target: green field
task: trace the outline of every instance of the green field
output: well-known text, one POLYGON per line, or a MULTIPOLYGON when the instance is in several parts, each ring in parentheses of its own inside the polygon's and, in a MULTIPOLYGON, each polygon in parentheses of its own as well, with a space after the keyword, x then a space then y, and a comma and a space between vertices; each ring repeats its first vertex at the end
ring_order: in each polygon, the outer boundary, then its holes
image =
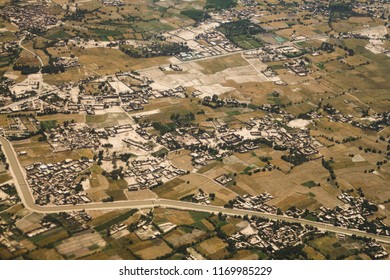
POLYGON ((317 183, 313 181, 308 181, 303 183, 300 185, 310 188, 317 186, 317 183))
POLYGON ((53 229, 44 233, 37 235, 31 238, 32 242, 39 246, 47 246, 54 243, 64 239, 68 237, 69 235, 66 230, 63 229, 65 228, 59 227, 54 229, 53 229))
POLYGON ((206 8, 217 9, 217 10, 230 8, 236 6, 237 2, 237 0, 207 0, 206 8))
POLYGON ((261 47, 263 45, 258 39, 254 38, 249 35, 239 35, 237 36, 231 36, 230 38, 234 44, 243 49, 252 49, 261 47))
POLYGON ((57 127, 58 124, 56 120, 49 120, 47 121, 41 121, 40 123, 42 130, 46 131, 51 129, 57 127))
POLYGON ((112 29, 92 28, 89 28, 89 32, 90 30, 95 36, 100 38, 103 40, 110 40, 106 37, 110 36, 114 37, 121 38, 123 34, 120 30, 116 29, 112 30, 112 29))
POLYGON ((112 225, 120 223, 127 219, 133 215, 138 211, 137 209, 133 209, 129 211, 114 218, 106 222, 95 227, 95 230, 100 232, 112 226, 112 225))
POLYGON ((194 20, 195 21, 199 21, 203 19, 204 19, 207 14, 203 11, 201 10, 192 9, 188 10, 185 10, 180 13, 194 20))

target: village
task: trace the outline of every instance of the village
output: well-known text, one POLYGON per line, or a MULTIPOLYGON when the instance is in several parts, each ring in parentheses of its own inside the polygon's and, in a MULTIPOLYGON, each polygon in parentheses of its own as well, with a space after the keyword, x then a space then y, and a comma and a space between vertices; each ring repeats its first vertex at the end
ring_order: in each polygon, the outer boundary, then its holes
POLYGON ((28 181, 34 196, 38 205, 55 204, 61 205, 66 204, 82 204, 91 202, 90 199, 83 194, 83 186, 79 183, 75 185, 75 180, 80 172, 84 171, 90 167, 92 160, 82 159, 75 161, 71 159, 69 159, 55 164, 50 164, 36 163, 26 167, 28 181))
POLYGON ((44 31, 51 27, 52 27, 58 23, 58 19, 54 16, 46 13, 42 11, 41 6, 32 6, 31 8, 27 8, 15 6, 7 6, 7 8, 1 10, 1 16, 9 19, 19 27, 21 31, 30 30, 34 28, 39 31, 44 31))
POLYGON ((291 246, 295 246, 302 244, 302 240, 307 236, 318 234, 318 230, 314 228, 300 225, 285 224, 272 221, 255 221, 251 222, 243 221, 242 229, 238 232, 227 239, 232 240, 236 248, 261 248, 274 252, 283 248, 291 246))
POLYGON ((388 180, 390 145, 386 69, 389 55, 389 10, 385 0, 361 1, 267 1, 257 0, 217 1, 127 1, 123 0, 55 1, 38 2, 11 1, 0 5, 0 136, 3 140, 0 167, 0 259, 356 259, 389 259, 389 193, 385 186, 388 180), (35 212, 18 195, 25 185, 40 211, 35 212), (4 155, 9 143, 25 181, 24 185, 15 180, 15 166, 10 154, 4 155), (42 213, 56 208, 71 212, 42 213), (146 203, 136 210, 133 201, 146 203), (231 213, 249 213, 242 217, 231 213))

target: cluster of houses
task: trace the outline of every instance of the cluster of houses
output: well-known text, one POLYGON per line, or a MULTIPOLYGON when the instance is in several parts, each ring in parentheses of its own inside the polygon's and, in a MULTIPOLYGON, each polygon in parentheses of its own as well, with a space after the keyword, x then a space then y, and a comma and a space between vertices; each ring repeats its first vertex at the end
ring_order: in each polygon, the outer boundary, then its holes
POLYGON ((15 186, 12 184, 8 184, 7 182, 6 184, 2 184, 0 187, 0 205, 1 209, 4 209, 12 206, 20 202, 20 199, 16 192, 15 186))
POLYGON ((48 231, 52 229, 57 228, 58 226, 57 224, 47 220, 43 219, 39 222, 40 227, 28 232, 26 232, 26 235, 30 238, 48 231))
POLYGON ((80 111, 85 110, 89 114, 95 114, 95 110, 100 110, 114 106, 120 106, 127 112, 143 110, 144 109, 143 105, 148 104, 150 99, 169 97, 184 98, 185 96, 185 90, 182 86, 164 90, 153 90, 150 85, 154 81, 142 75, 136 75, 130 72, 122 72, 112 76, 108 76, 92 79, 82 82, 78 86, 80 89, 80 104, 74 104, 82 106, 74 106, 74 110, 80 111), (89 87, 96 88, 92 92, 85 89, 89 87))
POLYGON ((223 54, 241 51, 242 49, 233 43, 221 32, 216 28, 222 23, 231 22, 242 19, 248 19, 259 16, 263 13, 255 10, 251 7, 237 10, 235 9, 226 9, 221 11, 210 13, 211 18, 208 18, 197 24, 195 26, 182 28, 164 33, 163 36, 165 40, 174 42, 187 44, 190 48, 190 49, 175 56, 182 61, 187 61, 220 55, 223 54))
POLYGON ((141 215, 141 216, 138 221, 130 225, 131 230, 142 240, 154 239, 161 235, 160 231, 152 224, 153 220, 153 214, 151 210, 147 215, 141 215))
POLYGON ((256 7, 260 4, 257 1, 253 0, 240 0, 240 1, 244 6, 251 7, 256 7))
POLYGON ((187 171, 177 168, 170 164, 168 160, 159 158, 150 157, 150 158, 141 159, 137 159, 130 161, 128 168, 125 172, 125 176, 129 182, 128 191, 136 191, 142 189, 153 188, 158 186, 176 177, 181 176, 187 174, 187 171))
MULTIPOLYGON (((383 17, 387 13, 386 6, 387 0, 371 0, 373 1, 351 2, 351 6, 354 11, 361 14, 368 14, 372 17, 383 17)), ((329 1, 304 1, 300 3, 299 10, 309 12, 314 15, 319 15, 330 16, 330 10, 329 8, 333 1, 327 0, 329 1)))
POLYGON ((350 228, 354 228, 382 235, 390 236, 390 228, 386 225, 380 220, 375 220, 371 222, 368 221, 367 217, 371 216, 379 209, 373 203, 369 202, 366 198, 358 196, 359 197, 352 196, 347 193, 343 193, 337 197, 345 204, 337 206, 333 209, 327 208, 323 206, 319 208, 320 212, 316 214, 319 221, 332 224, 338 226, 350 228))
POLYGON ((290 247, 302 244, 303 238, 310 235, 314 235, 318 232, 316 228, 307 226, 303 226, 299 224, 290 224, 277 221, 265 221, 260 219, 257 221, 251 221, 253 222, 244 221, 237 225, 237 227, 241 228, 238 232, 230 236, 227 240, 231 240, 234 244, 235 248, 240 249, 246 249, 257 248, 271 252, 277 251, 287 247, 290 247))
POLYGON ((52 147, 54 152, 59 152, 69 150, 73 150, 85 148, 91 148, 95 149, 99 148, 100 144, 99 135, 92 129, 87 126, 82 128, 75 128, 76 124, 75 123, 71 123, 66 126, 58 126, 60 127, 49 129, 51 130, 45 133, 48 142, 52 147))
POLYGON ((206 204, 204 205, 209 205, 214 198, 215 198, 215 194, 214 193, 208 194, 210 193, 207 193, 201 189, 199 189, 197 193, 188 195, 181 198, 182 201, 187 201, 195 203, 206 204))
POLYGON ((277 208, 273 206, 267 205, 266 202, 271 201, 269 200, 273 199, 272 195, 268 193, 262 193, 262 194, 255 196, 247 194, 246 194, 242 196, 238 196, 234 199, 230 201, 229 202, 225 207, 235 208, 240 209, 256 211, 261 212, 277 214, 277 208))
POLYGON ((257 51, 257 55, 261 61, 265 63, 269 62, 282 61, 287 59, 288 58, 284 55, 282 50, 280 50, 280 48, 281 47, 268 45, 261 48, 257 51))
POLYGON ((77 67, 81 65, 80 64, 77 57, 57 57, 53 63, 56 66, 61 66, 65 68, 77 67))
POLYGON ((89 229, 91 227, 86 223, 92 220, 92 217, 84 210, 82 211, 64 212, 60 212, 59 214, 59 218, 58 218, 63 225, 73 234, 89 229))
POLYGON ((258 50, 257 49, 256 54, 262 62, 266 63, 271 62, 282 61, 287 60, 289 55, 297 55, 302 52, 301 51, 300 49, 291 43, 289 43, 281 46, 275 45, 266 45, 262 47, 258 50))
POLYGON ((27 7, 18 6, 14 5, 7 5, 1 9, 0 14, 3 18, 7 19, 18 26, 20 30, 29 30, 33 29, 37 30, 41 32, 45 31, 52 26, 57 25, 58 19, 53 15, 46 13, 42 6, 43 5, 30 5, 27 7))
POLYGON ((210 48, 207 56, 213 55, 217 55, 228 52, 233 52, 241 50, 242 49, 233 44, 229 41, 224 34, 219 31, 215 30, 212 30, 207 32, 200 34, 196 36, 196 40, 205 42, 212 46, 212 50, 210 53, 210 48))
POLYGON ((210 22, 212 21, 220 23, 231 22, 236 20, 247 19, 255 19, 259 18, 266 13, 267 13, 265 10, 261 9, 254 9, 255 5, 250 4, 257 1, 251 0, 244 0, 243 4, 247 7, 243 7, 239 9, 233 9, 235 8, 228 9, 224 9, 220 11, 217 11, 209 13, 211 17, 211 19, 205 20, 210 22))
POLYGON ((21 118, 17 116, 10 115, 7 119, 8 123, 8 128, 4 127, 2 131, 5 137, 6 135, 10 140, 24 139, 29 137, 31 133, 35 133, 39 128, 39 124, 41 124, 33 117, 21 118))
POLYGON ((388 253, 383 246, 378 243, 374 241, 370 241, 372 242, 368 242, 364 247, 364 252, 369 255, 372 259, 382 259, 388 257, 389 254, 388 253))
MULTIPOLYGON (((324 111, 329 114, 328 115, 327 117, 330 121, 335 122, 348 123, 352 123, 352 116, 350 115, 345 115, 340 111, 334 108, 332 105, 328 104, 324 106, 324 111)), ((349 103, 349 101, 345 100, 344 103, 349 103)))
POLYGON ((123 2, 120 0, 100 0, 102 4, 106 5, 107 6, 113 6, 117 7, 126 5, 123 3, 125 2, 123 2))
POLYGON ((223 174, 219 176, 214 179, 214 181, 215 181, 220 184, 225 185, 233 181, 233 178, 232 177, 225 174, 223 174))
POLYGON ((6 221, 1 217, 0 218, 0 245, 1 247, 5 247, 10 253, 12 253, 25 248, 25 247, 22 242, 18 241, 18 238, 14 238, 18 235, 14 234, 19 230, 15 227, 14 223, 10 223, 6 221))
MULTIPOLYGON (((222 123, 218 120, 213 120, 213 124, 215 128, 214 132, 206 131, 202 130, 197 127, 189 125, 182 127, 176 129, 176 133, 167 133, 156 140, 170 150, 175 150, 182 147, 193 151, 191 153, 193 165, 205 165, 208 161, 230 155, 233 151, 244 153, 258 148, 260 142, 267 142, 271 146, 278 149, 289 150, 310 160, 321 158, 322 156, 316 148, 322 145, 311 137, 308 129, 302 128, 293 132, 288 130, 279 122, 275 122, 272 113, 263 117, 256 117, 242 123, 242 127, 235 129, 229 128, 227 124, 222 123)), ((282 113, 282 116, 286 122, 296 117, 282 113)))
MULTIPOLYGON (((152 147, 146 143, 134 140, 131 138, 126 138, 122 140, 122 141, 129 145, 143 150, 148 152, 152 150, 152 147)), ((143 130, 137 130, 141 132, 143 130)), ((147 135, 149 134, 144 134, 147 135)))
POLYGON ((75 180, 83 170, 84 171, 92 166, 93 160, 83 159, 77 160, 67 159, 62 162, 51 164, 35 163, 26 167, 25 167, 27 174, 27 179, 28 183, 31 188, 36 204, 41 205, 54 204, 58 205, 69 204, 82 204, 91 202, 89 198, 84 194, 82 185, 80 183, 76 183, 75 180))
POLYGON ((299 76, 308 76, 306 75, 310 72, 308 68, 307 67, 308 63, 306 60, 302 59, 294 59, 294 60, 287 62, 284 64, 286 68, 290 69, 292 71, 299 76))
MULTIPOLYGON (((374 121, 369 123, 364 123, 354 120, 352 115, 346 115, 329 104, 326 104, 323 108, 326 113, 328 114, 327 117, 330 121, 335 122, 348 123, 363 130, 369 129, 370 130, 379 131, 383 129, 385 125, 389 125, 390 116, 390 112, 388 111, 373 114, 370 118, 374 121)), ((349 100, 344 100, 344 103, 349 104, 349 100)))
MULTIPOLYGON (((187 95, 184 88, 180 86, 164 90, 156 90, 151 88, 150 84, 154 81, 144 76, 130 72, 120 72, 115 75, 111 75, 102 77, 92 77, 88 79, 82 80, 77 84, 73 86, 64 86, 60 88, 53 85, 47 88, 44 86, 41 96, 37 96, 37 91, 40 83, 32 79, 17 83, 3 81, 0 87, 4 86, 4 92, 10 92, 14 99, 20 100, 25 99, 25 101, 5 108, 0 111, 3 113, 9 113, 23 111, 35 111, 40 115, 44 114, 61 113, 68 114, 84 112, 93 115, 96 110, 102 110, 114 106, 121 106, 126 112, 144 110, 143 104, 149 104, 149 99, 170 97, 183 98, 187 95), (77 92, 77 97, 71 96, 70 92, 77 92), (92 88, 95 90, 87 91, 88 88, 92 88)), ((59 58, 55 63, 68 67, 76 66, 78 59, 63 59, 59 58)), ((11 97, 3 96, 4 105, 11 103, 11 97)), ((176 66, 171 67, 178 69, 176 66)))
MULTIPOLYGON (((288 130, 281 124, 273 120, 275 120, 271 113, 263 117, 258 117, 252 118, 247 121, 242 123, 243 127, 240 129, 229 129, 226 124, 222 124, 214 122, 216 129, 215 140, 222 149, 233 150, 243 153, 258 148, 257 142, 268 142, 272 147, 280 149, 289 149, 290 151, 294 151, 310 159, 315 159, 323 157, 316 148, 315 141, 311 136, 308 129, 302 128, 293 132, 288 130)), ((284 118, 286 122, 295 117, 282 113, 282 118, 284 118)))
POLYGON ((180 72, 184 70, 178 65, 176 64, 172 64, 172 63, 167 66, 160 66, 159 69, 164 72, 166 71, 169 72, 173 71, 180 72))
MULTIPOLYGON (((17 41, 8 41, 4 42, 0 42, 0 58, 5 58, 11 56, 17 52, 19 47, 17 41)), ((0 32, 0 40, 1 38, 3 33, 0 32)))

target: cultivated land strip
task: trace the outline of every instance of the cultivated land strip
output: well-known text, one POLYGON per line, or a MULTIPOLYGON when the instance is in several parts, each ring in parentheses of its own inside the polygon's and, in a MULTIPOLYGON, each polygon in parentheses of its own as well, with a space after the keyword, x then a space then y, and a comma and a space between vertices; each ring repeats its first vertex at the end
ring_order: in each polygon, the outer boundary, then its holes
POLYGON ((132 200, 134 201, 117 201, 104 203, 102 202, 96 202, 85 204, 72 205, 40 206, 35 204, 33 196, 26 180, 25 175, 14 150, 11 143, 3 137, 0 137, 0 143, 10 165, 10 170, 11 174, 14 179, 14 183, 20 197, 25 207, 32 211, 40 213, 49 213, 66 212, 86 210, 105 210, 135 208, 148 208, 159 207, 215 213, 222 213, 227 215, 256 216, 273 220, 280 220, 293 223, 299 223, 303 225, 308 225, 316 227, 320 230, 349 235, 354 235, 365 237, 373 238, 378 241, 390 244, 390 237, 377 235, 368 233, 353 229, 338 227, 328 224, 290 217, 247 210, 226 208, 218 206, 206 205, 192 203, 180 201, 164 199, 132 200))

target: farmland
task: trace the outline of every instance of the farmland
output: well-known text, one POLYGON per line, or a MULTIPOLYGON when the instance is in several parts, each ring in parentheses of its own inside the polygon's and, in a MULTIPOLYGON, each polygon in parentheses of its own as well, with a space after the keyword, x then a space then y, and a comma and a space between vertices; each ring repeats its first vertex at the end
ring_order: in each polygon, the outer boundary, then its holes
POLYGON ((12 146, 21 167, 20 173, 5 144, 0 156, 0 259, 170 259, 230 259, 234 260, 275 259, 388 259, 390 247, 376 238, 390 236, 390 164, 389 35, 388 12, 382 1, 335 1, 220 0, 160 1, 106 0, 54 1, 9 1, 0 8, 0 133, 12 146), (256 211, 260 215, 225 215, 222 207, 239 214, 243 210, 256 211), (34 204, 42 209, 50 207, 50 213, 34 213, 34 204), (360 233, 352 236, 340 234, 338 229, 360 233), (304 221, 319 222, 319 228, 304 225, 304 221), (23 185, 13 177, 21 174, 27 182, 23 185), (282 221, 264 220, 261 216, 279 217, 282 221), (18 196, 25 193, 32 195, 31 201, 18 196), (181 209, 161 208, 161 205, 175 205, 181 209), (325 225, 337 233, 324 232, 325 225), (52 213, 53 206, 65 210, 52 213), (359 235, 375 237, 371 241, 359 235))

